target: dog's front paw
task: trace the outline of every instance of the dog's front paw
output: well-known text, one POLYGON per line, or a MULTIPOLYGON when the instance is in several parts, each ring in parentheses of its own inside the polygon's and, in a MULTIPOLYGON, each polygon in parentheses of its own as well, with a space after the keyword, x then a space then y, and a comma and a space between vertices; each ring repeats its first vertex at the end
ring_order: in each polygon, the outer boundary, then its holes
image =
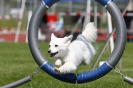
POLYGON ((60 73, 60 72, 59 68, 55 67, 55 69, 54 69, 56 73, 60 73))
POLYGON ((59 67, 58 68, 62 66, 62 62, 59 60, 58 59, 55 63, 55 67, 59 67))

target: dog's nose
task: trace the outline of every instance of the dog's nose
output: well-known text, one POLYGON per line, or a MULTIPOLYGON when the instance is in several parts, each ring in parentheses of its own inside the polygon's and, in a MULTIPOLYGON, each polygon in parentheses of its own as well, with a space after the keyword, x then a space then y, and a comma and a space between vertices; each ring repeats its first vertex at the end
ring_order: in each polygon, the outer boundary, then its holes
POLYGON ((51 50, 48 50, 48 53, 51 53, 51 50))

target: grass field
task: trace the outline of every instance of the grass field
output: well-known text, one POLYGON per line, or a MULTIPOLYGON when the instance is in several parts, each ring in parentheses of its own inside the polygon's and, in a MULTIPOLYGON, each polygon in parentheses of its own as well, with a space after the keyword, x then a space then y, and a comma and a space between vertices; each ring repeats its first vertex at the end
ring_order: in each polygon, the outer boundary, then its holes
MULTIPOLYGON (((28 44, 24 43, 16 43, 18 44, 12 43, 0 43, 0 86, 2 86, 18 80, 32 74, 37 67, 38 67, 34 60, 33 59, 29 50, 28 44)), ((123 81, 123 77, 117 73, 113 70, 105 76, 95 81, 86 83, 84 84, 71 84, 59 81, 59 80, 53 78, 47 74, 43 71, 41 71, 33 76, 32 81, 27 83, 23 85, 18 87, 19 88, 132 88, 133 86, 123 81)), ((133 43, 127 43, 122 59, 122 68, 121 72, 124 74, 133 78, 133 43)), ((47 58, 52 64, 54 60, 51 58, 49 58, 49 56, 47 53, 47 49, 48 43, 41 43, 41 48, 43 51, 43 52, 47 58)), ((80 66, 77 71, 77 73, 83 72, 85 71, 89 71, 96 57, 95 56, 92 62, 89 66, 80 66)), ((106 60, 110 54, 109 50, 106 50, 103 55, 101 59, 102 60, 106 60)), ((97 54, 98 54, 104 43, 99 42, 98 44, 99 48, 97 52, 97 54)))

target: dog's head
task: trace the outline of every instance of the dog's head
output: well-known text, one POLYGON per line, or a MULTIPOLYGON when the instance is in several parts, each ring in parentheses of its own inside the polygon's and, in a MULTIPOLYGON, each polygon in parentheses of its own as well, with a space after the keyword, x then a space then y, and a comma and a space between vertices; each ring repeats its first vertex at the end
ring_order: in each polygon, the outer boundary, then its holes
POLYGON ((71 35, 67 37, 61 38, 57 38, 52 32, 51 36, 51 40, 49 44, 49 47, 48 52, 50 55, 50 57, 56 57, 54 58, 58 57, 56 58, 60 57, 63 57, 66 52, 67 49, 71 41, 73 36, 71 35))

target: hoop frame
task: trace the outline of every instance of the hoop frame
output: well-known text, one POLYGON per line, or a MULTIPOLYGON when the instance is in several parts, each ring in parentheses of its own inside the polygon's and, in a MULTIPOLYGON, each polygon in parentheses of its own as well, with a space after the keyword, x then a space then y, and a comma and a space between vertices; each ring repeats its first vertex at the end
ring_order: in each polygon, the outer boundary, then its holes
POLYGON ((88 82, 93 81, 105 75, 113 69, 119 61, 123 53, 125 47, 126 41, 126 28, 124 20, 122 15, 120 11, 113 1, 111 0, 94 0, 96 1, 100 3, 100 4, 106 8, 111 15, 115 23, 116 29, 117 38, 116 39, 116 43, 113 51, 109 57, 103 65, 98 68, 93 70, 89 72, 86 72, 78 74, 77 75, 72 73, 68 74, 56 74, 54 70, 54 66, 49 62, 47 60, 42 53, 42 52, 39 45, 38 36, 38 31, 41 20, 44 14, 52 5, 58 1, 59 0, 42 0, 35 10, 32 16, 29 24, 28 37, 29 47, 32 55, 37 64, 46 72, 53 77, 62 81, 70 83, 84 83, 88 82))

